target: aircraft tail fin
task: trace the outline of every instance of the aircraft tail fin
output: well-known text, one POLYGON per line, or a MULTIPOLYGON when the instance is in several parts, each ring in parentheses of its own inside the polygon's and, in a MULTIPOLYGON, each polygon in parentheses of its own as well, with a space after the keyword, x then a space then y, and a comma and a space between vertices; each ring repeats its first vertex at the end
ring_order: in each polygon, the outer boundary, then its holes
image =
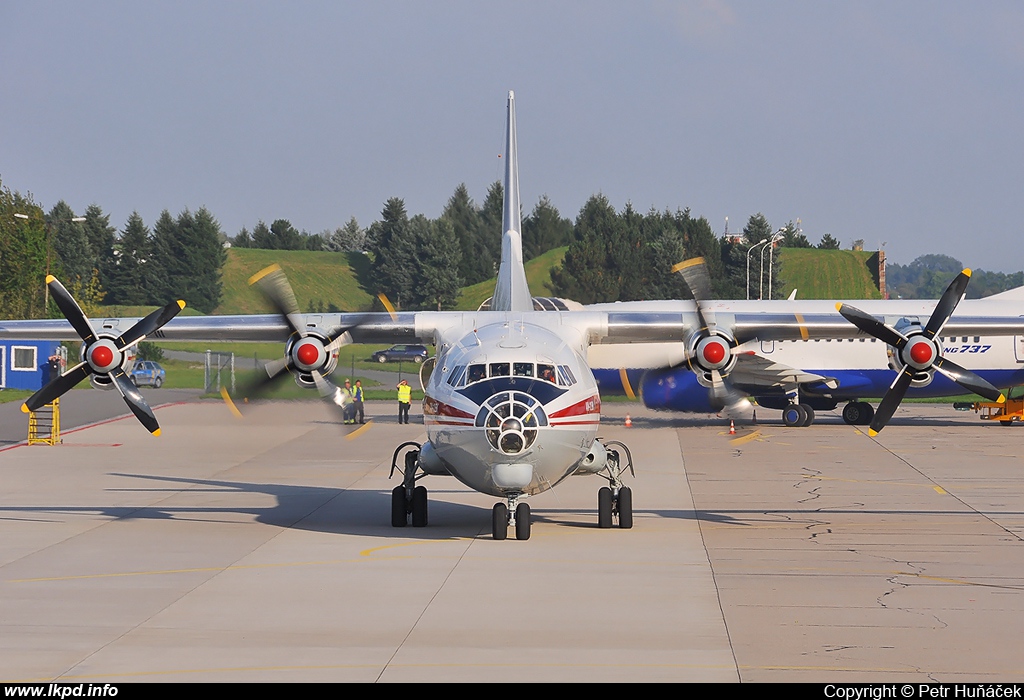
POLYGON ((532 296, 528 287, 523 260, 521 230, 521 212, 516 141, 514 93, 510 91, 508 96, 504 194, 503 208, 501 257, 491 309, 499 311, 533 311, 532 296))
POLYGON ((1024 301, 1024 285, 985 297, 983 298, 987 300, 1008 301, 1024 301))

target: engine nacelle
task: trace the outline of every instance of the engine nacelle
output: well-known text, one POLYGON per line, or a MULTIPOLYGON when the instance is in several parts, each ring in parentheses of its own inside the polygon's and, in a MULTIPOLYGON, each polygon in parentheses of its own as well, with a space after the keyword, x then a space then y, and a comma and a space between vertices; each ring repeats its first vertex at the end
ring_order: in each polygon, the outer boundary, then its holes
POLYGON ((95 373, 91 374, 89 378, 91 385, 95 388, 103 390, 113 389, 113 382, 109 374, 119 366, 121 370, 130 375, 130 368, 134 360, 135 351, 134 347, 124 351, 118 350, 114 342, 115 337, 107 335, 101 335, 87 347, 83 342, 80 351, 80 361, 87 362, 95 373))
POLYGON ((710 390, 705 386, 694 372, 684 368, 677 368, 666 370, 649 370, 643 377, 641 384, 641 392, 644 404, 651 409, 703 413, 716 413, 719 409, 713 406, 710 399, 710 390))
POLYGON ((935 361, 942 356, 943 349, 939 338, 928 339, 924 334, 924 330, 919 321, 903 318, 896 324, 895 329, 908 338, 908 342, 901 351, 892 346, 886 346, 889 367, 897 372, 902 372, 905 367, 909 366, 914 372, 911 383, 911 387, 926 387, 932 382, 935 373, 933 365, 935 361))
POLYGON ((315 389, 316 385, 311 372, 318 371, 324 375, 329 375, 337 366, 338 354, 337 350, 326 350, 329 343, 327 334, 318 328, 311 328, 306 336, 302 337, 295 335, 288 339, 285 349, 285 356, 290 358, 290 364, 294 371, 294 378, 297 385, 304 388, 315 389))
POLYGON ((603 444, 599 441, 595 440, 587 454, 579 463, 573 475, 584 475, 595 474, 604 469, 607 463, 607 451, 603 444))

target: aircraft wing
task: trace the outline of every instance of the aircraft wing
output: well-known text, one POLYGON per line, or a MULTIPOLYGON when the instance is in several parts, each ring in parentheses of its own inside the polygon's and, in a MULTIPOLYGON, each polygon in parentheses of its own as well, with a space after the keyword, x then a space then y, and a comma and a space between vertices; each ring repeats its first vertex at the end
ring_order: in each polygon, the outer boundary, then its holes
POLYGON ((835 379, 827 376, 811 373, 782 364, 752 353, 737 355, 737 364, 729 375, 730 380, 740 388, 753 387, 781 387, 789 389, 805 383, 822 383, 834 389, 839 385, 835 379))

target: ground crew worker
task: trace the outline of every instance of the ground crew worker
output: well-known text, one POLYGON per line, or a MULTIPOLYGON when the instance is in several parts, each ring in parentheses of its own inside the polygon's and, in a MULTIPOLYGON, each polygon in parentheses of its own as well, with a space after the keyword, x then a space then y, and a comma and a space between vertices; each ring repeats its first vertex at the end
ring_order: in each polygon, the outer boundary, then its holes
POLYGON ((353 401, 356 418, 359 424, 365 424, 363 390, 361 384, 361 380, 356 380, 353 392, 353 401))
POLYGON ((355 409, 353 403, 354 398, 350 380, 346 378, 344 386, 341 390, 343 409, 344 424, 351 424, 355 423, 354 417, 355 413, 355 409))
POLYGON ((411 388, 406 380, 401 380, 397 386, 398 408, 399 423, 409 424, 409 414, 411 399, 411 388))

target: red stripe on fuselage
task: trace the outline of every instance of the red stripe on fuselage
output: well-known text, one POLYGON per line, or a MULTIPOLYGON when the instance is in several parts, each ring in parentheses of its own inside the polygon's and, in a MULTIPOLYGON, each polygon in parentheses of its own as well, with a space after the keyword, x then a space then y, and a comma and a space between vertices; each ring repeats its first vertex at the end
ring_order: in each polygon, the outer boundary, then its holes
POLYGON ((599 394, 595 395, 554 413, 549 415, 549 419, 553 420, 567 417, 597 414, 599 417, 601 410, 601 402, 599 394))
POLYGON ((447 416, 457 418, 465 418, 471 420, 475 419, 474 415, 439 401, 431 397, 427 397, 424 402, 423 409, 425 415, 440 416, 447 416))

